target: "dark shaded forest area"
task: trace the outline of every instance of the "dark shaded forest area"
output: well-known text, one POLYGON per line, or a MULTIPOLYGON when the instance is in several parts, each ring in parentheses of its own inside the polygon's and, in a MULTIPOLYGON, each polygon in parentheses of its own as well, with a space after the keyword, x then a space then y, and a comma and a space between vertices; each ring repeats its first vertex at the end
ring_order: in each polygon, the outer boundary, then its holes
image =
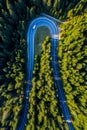
MULTIPOLYGON (((27 43, 26 39, 27 31, 29 24, 34 18, 39 16, 43 12, 63 21, 65 21, 60 26, 61 31, 60 34, 60 39, 58 45, 58 56, 59 58, 58 63, 59 63, 62 82, 66 98, 67 104, 69 108, 71 114, 73 126, 74 126, 75 130, 87 130, 87 0, 44 0, 0 0, 0 130, 16 130, 18 125, 21 120, 22 116, 22 112, 24 105, 24 95, 26 87, 26 77, 27 49, 27 43)), ((25 126, 25 130, 68 130, 67 124, 63 119, 63 117, 57 93, 57 87, 53 80, 52 74, 51 61, 52 59, 49 53, 50 52, 51 44, 49 37, 47 37, 42 44, 41 52, 41 56, 35 56, 35 64, 33 73, 32 86, 31 92, 29 98, 30 105, 29 110, 27 116, 27 121, 25 126)))

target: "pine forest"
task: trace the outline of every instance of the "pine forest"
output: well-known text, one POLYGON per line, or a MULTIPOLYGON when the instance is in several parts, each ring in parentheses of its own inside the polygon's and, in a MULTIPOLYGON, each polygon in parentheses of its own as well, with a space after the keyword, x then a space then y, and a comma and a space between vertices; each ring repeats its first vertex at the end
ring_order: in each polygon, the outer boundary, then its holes
MULTIPOLYGON (((42 12, 62 21, 62 23, 58 25, 60 29, 59 39, 57 48, 58 56, 59 72, 61 76, 62 85, 71 116, 73 126, 75 130, 87 130, 87 0, 0 0, 0 130, 17 130, 19 124, 20 124, 23 112, 25 96, 26 84, 26 79, 27 71, 26 67, 27 63, 27 38, 26 38, 29 25, 31 21, 35 18, 40 16, 42 12)), ((58 95, 58 88, 53 79, 53 69, 51 65, 52 58, 50 54, 51 48, 51 39, 48 35, 41 44, 41 54, 35 54, 34 61, 34 66, 32 82, 32 87, 29 96, 29 106, 27 116, 27 121, 24 130, 69 130, 67 124, 64 120, 62 112, 58 95)))

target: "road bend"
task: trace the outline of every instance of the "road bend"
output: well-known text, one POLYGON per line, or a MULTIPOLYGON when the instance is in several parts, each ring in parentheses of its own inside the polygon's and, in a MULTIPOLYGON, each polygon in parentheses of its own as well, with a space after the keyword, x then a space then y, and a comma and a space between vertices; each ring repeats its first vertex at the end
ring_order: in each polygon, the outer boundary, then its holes
POLYGON ((58 51, 57 53, 58 39, 58 34, 59 32, 58 27, 56 23, 57 22, 53 22, 55 21, 46 17, 39 17, 35 19, 30 23, 28 30, 27 37, 27 82, 25 94, 25 104, 22 117, 20 124, 18 127, 18 130, 24 130, 25 125, 27 120, 27 115, 29 107, 29 94, 31 89, 32 83, 31 84, 32 79, 32 75, 34 66, 34 41, 35 35, 37 28, 42 27, 40 26, 45 26, 50 30, 51 38, 52 36, 51 45, 52 43, 51 48, 52 64, 53 70, 53 74, 54 80, 58 87, 58 96, 60 101, 60 105, 62 110, 63 116, 64 114, 64 119, 67 123, 69 128, 69 130, 74 130, 71 120, 71 118, 68 107, 66 103, 64 92, 63 90, 61 81, 59 73, 58 59, 57 55, 58 51))

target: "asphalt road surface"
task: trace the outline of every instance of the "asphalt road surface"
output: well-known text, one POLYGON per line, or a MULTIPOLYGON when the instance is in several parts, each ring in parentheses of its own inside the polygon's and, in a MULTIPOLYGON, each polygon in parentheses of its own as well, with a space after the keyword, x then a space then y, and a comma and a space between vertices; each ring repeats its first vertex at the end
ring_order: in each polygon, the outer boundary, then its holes
POLYGON ((57 22, 53 22, 55 21, 46 17, 39 17, 35 19, 30 23, 28 30, 27 37, 27 59, 28 57, 27 66, 27 83, 25 95, 25 104, 23 112, 22 119, 18 128, 18 130, 24 130, 24 127, 26 123, 27 118, 27 114, 29 105, 29 93, 31 88, 32 74, 34 66, 34 41, 35 35, 37 28, 42 27, 40 26, 45 26, 50 30, 51 38, 52 38, 51 41, 51 52, 52 60, 53 74, 54 80, 58 87, 58 97, 60 101, 60 105, 62 110, 62 114, 63 112, 65 122, 67 122, 69 129, 70 130, 74 130, 71 120, 71 118, 68 107, 66 103, 66 102, 63 89, 62 86, 62 85, 59 73, 58 59, 57 55, 58 55, 57 49, 58 43, 58 34, 59 32, 58 27, 56 23, 57 22))

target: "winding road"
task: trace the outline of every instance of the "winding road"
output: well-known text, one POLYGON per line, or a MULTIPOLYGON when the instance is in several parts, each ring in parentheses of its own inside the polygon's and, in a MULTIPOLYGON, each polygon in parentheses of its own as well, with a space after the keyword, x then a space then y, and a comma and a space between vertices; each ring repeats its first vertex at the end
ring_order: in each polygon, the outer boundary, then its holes
POLYGON ((29 93, 31 88, 32 74, 34 66, 34 41, 35 35, 37 28, 42 27, 40 26, 45 26, 50 30, 51 38, 52 36, 51 43, 52 43, 51 48, 52 63, 53 71, 54 82, 57 84, 58 88, 58 96, 60 101, 60 105, 62 110, 62 114, 63 112, 65 122, 67 122, 69 129, 70 130, 74 130, 71 120, 71 118, 68 107, 66 103, 66 102, 63 90, 61 81, 60 76, 58 72, 59 72, 58 59, 57 54, 58 54, 57 50, 58 42, 58 34, 59 32, 57 24, 52 20, 46 17, 39 17, 35 19, 30 23, 28 30, 27 37, 27 53, 28 57, 27 66, 27 83, 25 95, 25 103, 22 119, 20 124, 18 128, 18 130, 23 130, 26 123, 27 118, 27 114, 29 105, 29 93))

